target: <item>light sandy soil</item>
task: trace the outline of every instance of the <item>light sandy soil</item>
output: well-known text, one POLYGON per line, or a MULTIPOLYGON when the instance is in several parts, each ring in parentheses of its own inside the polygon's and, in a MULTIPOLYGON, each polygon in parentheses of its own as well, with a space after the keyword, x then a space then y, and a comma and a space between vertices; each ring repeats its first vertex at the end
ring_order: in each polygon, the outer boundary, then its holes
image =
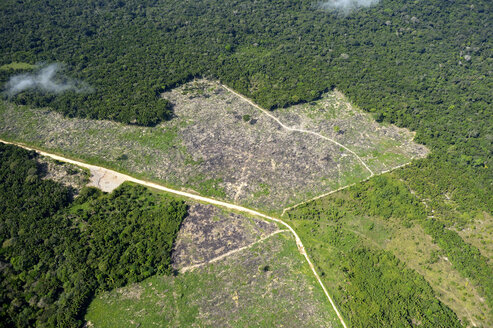
POLYGON ((109 171, 98 167, 90 168, 90 182, 87 186, 92 186, 97 188, 105 192, 111 192, 127 180, 122 176, 109 171))

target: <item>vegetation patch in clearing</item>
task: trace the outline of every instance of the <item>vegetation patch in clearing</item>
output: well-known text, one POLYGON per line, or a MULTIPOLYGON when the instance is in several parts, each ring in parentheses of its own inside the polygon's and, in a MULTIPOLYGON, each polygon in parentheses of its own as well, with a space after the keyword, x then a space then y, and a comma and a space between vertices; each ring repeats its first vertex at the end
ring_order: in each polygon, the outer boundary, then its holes
POLYGON ((155 127, 144 127, 84 119, 69 119, 48 110, 34 109, 2 102, 0 106, 0 136, 5 139, 19 141, 133 174, 163 182, 169 185, 194 189, 202 194, 228 200, 247 206, 269 211, 276 211, 338 188, 367 178, 370 174, 352 150, 377 174, 426 154, 426 149, 412 142, 412 134, 404 129, 376 124, 370 116, 353 107, 337 92, 328 93, 318 101, 271 112, 288 126, 301 127, 313 130, 321 135, 287 130, 267 114, 217 83, 206 80, 195 80, 163 94, 174 104, 174 118, 155 127), (322 137, 322 135, 349 147, 347 149, 322 137))
POLYGON ((313 276, 308 265, 297 249, 291 233, 285 232, 273 236, 249 248, 218 261, 174 277, 162 276, 155 276, 134 285, 97 295, 89 307, 86 319, 94 327, 252 327, 340 327, 340 323, 317 282, 313 276))
POLYGON ((89 183, 89 172, 75 165, 58 161, 42 155, 35 157, 38 164, 38 173, 43 179, 47 179, 55 181, 69 188, 75 196, 79 194, 83 187, 89 183))
POLYGON ((0 71, 9 70, 26 70, 33 69, 37 66, 28 63, 20 62, 13 62, 11 63, 2 65, 1 67, 0 65, 0 71))
POLYGON ((467 242, 473 245, 478 248, 485 257, 488 258, 490 263, 492 263, 493 255, 493 216, 488 213, 484 212, 478 214, 473 222, 466 224, 466 226, 460 230, 457 231, 460 236, 467 242))

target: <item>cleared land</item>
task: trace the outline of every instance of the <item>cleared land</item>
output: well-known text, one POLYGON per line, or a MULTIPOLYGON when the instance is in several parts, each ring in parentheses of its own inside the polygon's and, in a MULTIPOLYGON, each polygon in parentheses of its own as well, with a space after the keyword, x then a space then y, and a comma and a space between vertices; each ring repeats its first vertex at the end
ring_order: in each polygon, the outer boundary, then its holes
POLYGON ((493 255, 493 216, 485 212, 478 214, 475 219, 471 222, 467 223, 465 227, 461 230, 457 229, 457 231, 464 240, 478 248, 484 256, 490 260, 490 263, 492 263, 493 255))
POLYGON ((335 91, 324 94, 319 101, 279 109, 272 113, 280 120, 289 127, 313 131, 330 138, 344 145, 358 155, 373 172, 378 173, 409 162, 410 158, 419 158, 425 156, 428 152, 426 148, 413 142, 414 132, 388 124, 380 124, 375 121, 372 116, 353 106, 340 91, 335 91))
POLYGON ((78 195, 81 189, 90 182, 90 174, 85 170, 75 165, 54 160, 48 157, 42 156, 38 156, 36 160, 41 173, 42 178, 52 180, 60 183, 70 188, 75 196, 78 195))
MULTIPOLYGON (((289 131, 283 128, 272 118, 217 83, 199 79, 163 94, 174 104, 175 118, 152 128, 124 125, 112 122, 65 118, 56 113, 4 103, 0 103, 0 137, 22 142, 156 180, 176 187, 193 189, 205 195, 221 198, 252 207, 270 211, 276 211, 326 192, 366 178, 371 174, 354 155, 336 144, 312 134, 289 131)), ((324 96, 320 101, 272 112, 288 124, 298 125, 315 130, 342 143, 363 158, 376 174, 427 154, 425 147, 412 143, 412 134, 405 130, 376 124, 369 115, 354 108, 336 92, 324 96)))
POLYGON ((249 218, 236 214, 224 211, 216 207, 195 203, 190 205, 188 211, 188 215, 182 223, 174 248, 172 256, 174 270, 180 271, 185 267, 203 264, 243 247, 250 245, 280 230, 275 223, 253 218, 249 218))
POLYGON ((92 327, 318 327, 339 327, 340 323, 314 278, 310 277, 310 269, 298 251, 290 234, 283 232, 275 235, 249 248, 218 261, 174 277, 152 277, 140 283, 99 295, 90 306, 86 318, 92 327))

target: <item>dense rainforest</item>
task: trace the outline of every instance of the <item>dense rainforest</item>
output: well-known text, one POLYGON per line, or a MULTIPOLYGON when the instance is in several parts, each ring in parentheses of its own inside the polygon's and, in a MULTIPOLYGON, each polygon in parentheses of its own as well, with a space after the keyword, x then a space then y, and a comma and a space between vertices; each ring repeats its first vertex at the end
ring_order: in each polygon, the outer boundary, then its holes
MULTIPOLYGON (((479 287, 488 303, 492 306, 491 267, 477 249, 466 243, 455 231, 478 213, 493 210, 492 179, 493 175, 492 46, 492 1, 382 0, 373 6, 347 12, 325 10, 312 0, 258 1, 241 0, 227 1, 212 0, 188 1, 155 0, 65 1, 4 0, 0 4, 0 82, 6 90, 3 96, 13 102, 54 109, 68 116, 109 119, 132 124, 151 125, 173 118, 172 105, 160 97, 161 92, 199 76, 218 79, 268 109, 314 100, 327 90, 337 87, 355 104, 374 115, 376 121, 392 123, 416 131, 416 140, 432 149, 431 155, 399 171, 392 180, 376 180, 357 186, 348 193, 347 203, 335 204, 329 199, 299 209, 300 217, 291 212, 292 220, 305 222, 317 237, 327 243, 339 233, 332 225, 337 211, 359 215, 364 211, 383 218, 402 218, 402 224, 419 224, 443 250, 458 271, 479 287), (17 93, 10 92, 6 83, 14 74, 35 74, 37 69, 15 68, 12 62, 46 65, 60 62, 63 74, 58 83, 72 80, 87 84, 87 89, 68 88, 65 92, 44 92, 32 89, 17 93), (318 222, 325 222, 329 228, 318 233, 318 222), (429 209, 416 202, 425 199, 429 209)), ((430 287, 415 273, 405 270, 399 261, 384 251, 357 247, 342 249, 337 265, 353 284, 343 308, 354 324, 401 324, 399 309, 384 302, 378 281, 370 279, 372 274, 384 276, 392 287, 386 293, 409 305, 409 319, 417 313, 432 326, 435 314, 453 327, 457 322, 447 308, 432 299, 430 287), (378 296, 375 303, 359 301, 350 295, 359 295, 362 300, 371 298, 372 293, 378 296), (366 311, 368 322, 353 321, 366 311), (415 295, 424 298, 422 304, 414 303, 415 295), (380 264, 376 271, 367 272, 374 264, 380 264), (415 281, 414 287, 406 284, 411 280, 415 281), (407 289, 416 287, 416 295, 407 289)), ((81 229, 70 229, 82 241, 92 225, 86 218, 87 212, 96 211, 95 217, 112 216, 112 196, 90 191, 73 202, 65 189, 36 178, 35 168, 17 164, 18 169, 2 172, 2 185, 11 174, 21 203, 11 203, 26 212, 22 219, 45 217, 60 220, 54 231, 77 224, 81 229), (42 187, 55 196, 49 199, 42 195, 42 187), (24 187, 41 198, 28 198, 24 187)), ((84 297, 98 288, 107 288, 111 259, 90 267, 98 278, 70 295, 57 298, 70 275, 56 275, 51 262, 37 269, 24 268, 23 255, 4 253, 17 248, 2 248, 2 271, 20 269, 11 277, 18 277, 11 290, 2 289, 2 315, 28 325, 35 320, 46 320, 38 315, 40 299, 31 298, 36 287, 28 272, 54 282, 50 302, 68 302, 69 297, 84 297)), ((2 224, 2 242, 7 245, 21 238, 34 238, 28 225, 15 229, 7 218, 2 224)), ((148 193, 125 185, 121 197, 133 199, 129 194, 148 193)), ((60 267, 69 267, 76 259, 62 256, 60 267)), ((47 311, 50 320, 69 320, 61 314, 47 311)), ((2 217, 8 218, 10 206, 1 202, 2 217)), ((88 256, 102 250, 94 249, 73 250, 88 256)), ((311 250, 318 265, 329 260, 311 250)), ((335 248, 345 246, 342 238, 333 240, 335 248)), ((64 236, 52 241, 62 246, 67 242, 64 236)), ((128 200, 128 212, 140 211, 128 200)), ((355 246, 359 238, 344 232, 355 246)), ((12 191, 2 186, 3 197, 12 191)), ((129 275, 139 277, 146 275, 147 271, 129 275)))
POLYGON ((50 180, 41 179, 35 153, 0 143, 0 245, 0 327, 80 327, 83 323, 82 319, 86 307, 97 291, 112 289, 142 280, 154 274, 171 274, 170 253, 180 225, 187 212, 186 204, 160 194, 153 194, 142 186, 123 185, 110 194, 104 194, 94 188, 85 188, 74 200, 68 188, 50 180))

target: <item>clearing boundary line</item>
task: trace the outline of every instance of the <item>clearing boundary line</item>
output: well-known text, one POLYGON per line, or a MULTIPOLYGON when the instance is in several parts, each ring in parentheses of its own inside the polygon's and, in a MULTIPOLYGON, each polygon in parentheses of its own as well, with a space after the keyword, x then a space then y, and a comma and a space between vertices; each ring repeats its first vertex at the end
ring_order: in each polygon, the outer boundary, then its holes
POLYGON ((283 209, 283 211, 281 215, 282 218, 286 212, 295 208, 299 206, 313 201, 324 197, 345 189, 355 185, 360 182, 367 181, 374 176, 384 175, 382 174, 388 173, 411 164, 411 162, 409 162, 394 167, 381 172, 375 175, 370 176, 360 181, 343 186, 339 188, 320 195, 314 197, 308 200, 304 201, 283 209))
POLYGON ((332 298, 329 294, 325 286, 321 280, 302 243, 298 235, 290 225, 280 219, 272 217, 254 210, 245 207, 190 193, 169 188, 155 183, 142 180, 133 177, 116 171, 99 166, 89 164, 50 153, 18 143, 10 142, 0 139, 0 142, 7 144, 11 144, 28 150, 32 150, 44 156, 50 157, 56 160, 72 164, 92 170, 98 170, 106 172, 104 174, 109 173, 122 181, 129 181, 138 184, 181 196, 203 202, 233 210, 264 218, 265 219, 276 222, 286 227, 294 236, 299 252, 304 256, 316 279, 322 288, 326 296, 344 328, 348 328, 341 314, 337 308, 332 298))
POLYGON ((289 131, 311 134, 318 137, 331 142, 341 147, 349 152, 357 158, 361 163, 370 173, 370 177, 374 176, 374 173, 360 157, 353 151, 342 144, 334 140, 316 132, 308 130, 293 128, 285 125, 276 117, 271 114, 266 110, 262 108, 251 100, 229 88, 227 85, 221 84, 222 87, 244 100, 254 107, 258 109, 268 116, 274 120, 283 128, 289 131))
POLYGON ((208 264, 216 262, 224 258, 232 255, 243 250, 250 248, 257 244, 262 242, 267 239, 275 235, 281 233, 289 231, 285 229, 281 229, 274 232, 254 242, 249 244, 230 251, 226 253, 216 257, 208 261, 203 262, 195 264, 179 269, 179 272, 183 273, 208 264))

